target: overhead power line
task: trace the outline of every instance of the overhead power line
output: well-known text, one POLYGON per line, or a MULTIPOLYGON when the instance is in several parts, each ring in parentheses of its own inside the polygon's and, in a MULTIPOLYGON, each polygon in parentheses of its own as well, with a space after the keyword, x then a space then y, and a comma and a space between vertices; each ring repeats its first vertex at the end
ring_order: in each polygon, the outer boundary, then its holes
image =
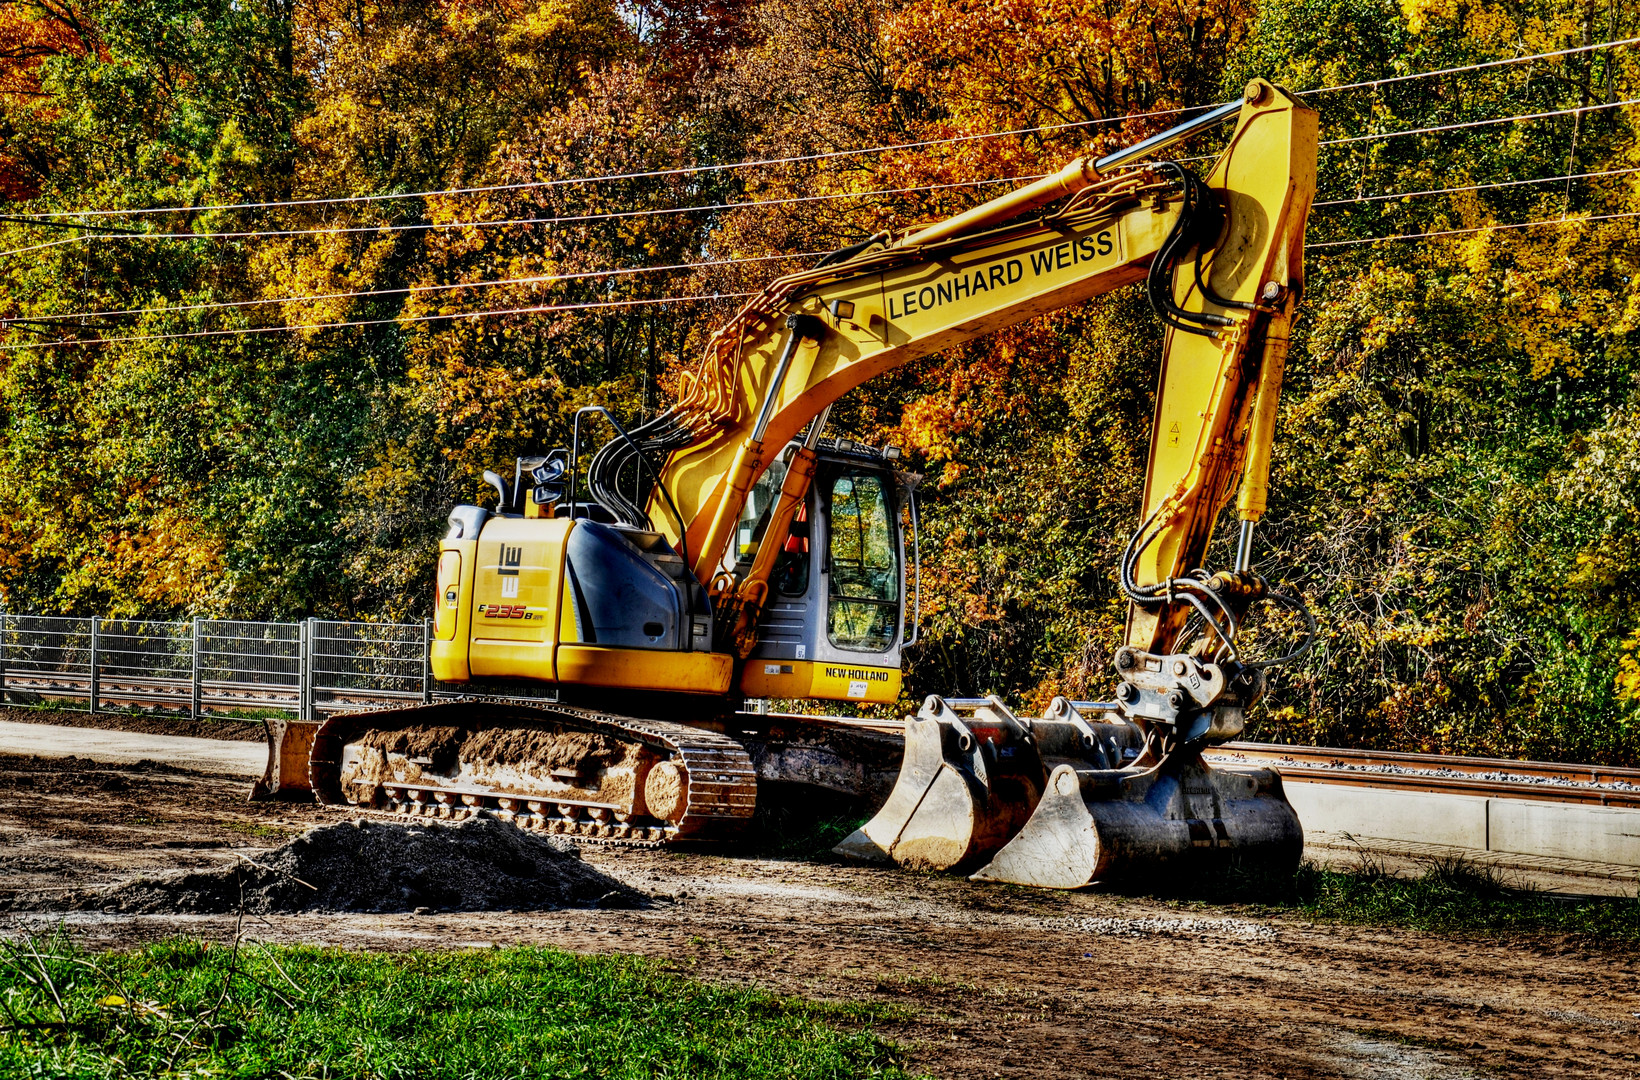
POLYGON ((22 254, 89 240, 122 240, 169 241, 199 239, 262 239, 293 236, 397 233, 411 231, 435 231, 464 228, 575 224, 597 221, 806 203, 909 194, 1033 181, 1040 176, 1030 175, 915 186, 902 188, 708 204, 537 218, 488 219, 353 226, 326 226, 298 229, 252 230, 202 233, 190 232, 133 233, 122 230, 112 233, 75 236, 0 252, 0 257, 22 254))
POLYGON ((665 177, 810 162, 963 143, 1019 135, 1037 134, 1217 108, 1216 104, 1149 111, 1056 124, 810 154, 665 169, 605 174, 518 183, 372 195, 276 201, 124 209, 94 209, 50 212, 18 216, 19 220, 73 217, 146 215, 168 213, 200 213, 226 210, 271 209, 480 194, 665 177))
MULTIPOLYGON (((57 326, 76 320, 156 313, 168 314, 338 300, 417 295, 455 290, 556 283, 655 273, 699 270, 724 266, 817 258, 829 253, 825 251, 800 252, 633 267, 473 281, 214 302, 89 311, 0 320, 4 322, 57 326)), ((1640 173, 1639 167, 1552 176, 1539 178, 1390 193, 1314 202, 1313 208, 1320 209, 1374 202, 1509 188, 1640 173)))
POLYGON ((1334 91, 1373 88, 1405 81, 1468 72, 1614 48, 1640 44, 1640 36, 1623 39, 1467 65, 1400 75, 1296 92, 1303 96, 1334 91))
POLYGON ((0 345, 0 351, 93 344, 98 345, 133 342, 240 336, 310 330, 324 330, 394 324, 408 324, 498 316, 651 306, 661 304, 740 299, 756 295, 752 292, 700 294, 602 302, 531 306, 415 316, 294 325, 287 325, 89 338, 0 345))
POLYGON ((337 292, 284 297, 266 297, 256 299, 68 313, 59 315, 38 315, 28 320, 0 317, 0 322, 37 322, 43 325, 65 325, 72 320, 144 314, 166 314, 337 300, 416 295, 456 290, 565 282, 674 271, 690 271, 714 267, 823 257, 829 251, 815 251, 658 265, 441 284, 337 292))
POLYGON ((1505 117, 1459 122, 1386 132, 1361 135, 1320 141, 1317 146, 1324 147, 1379 140, 1401 136, 1436 133, 1529 120, 1556 117, 1640 104, 1640 98, 1548 111, 1516 115, 1505 117))
MULTIPOLYGON (((323 227, 275 230, 251 230, 202 233, 118 233, 79 235, 0 252, 2 258, 90 240, 121 240, 166 241, 197 239, 260 239, 291 236, 320 235, 373 234, 465 228, 571 224, 645 216, 651 216, 897 195, 1038 180, 1034 175, 878 190, 699 205, 540 218, 520 218, 323 227)), ((1335 146, 1556 117, 1640 104, 1640 98, 1577 107, 1322 140, 1318 147, 1335 146)), ((1182 163, 1209 160, 1216 155, 1201 155, 1178 159, 1182 163)))
POLYGON ((1399 234, 1384 237, 1364 238, 1306 244, 1306 249, 1331 248, 1388 242, 1466 235, 1490 231, 1499 231, 1551 226, 1567 226, 1587 223, 1640 217, 1640 212, 1620 213, 1551 219, 1517 223, 1496 223, 1470 228, 1399 234))
POLYGON ((1625 175, 1640 172, 1640 168, 1597 171, 1522 180, 1506 181, 1432 189, 1390 193, 1313 202, 1312 207, 1317 209, 1330 207, 1436 195, 1491 190, 1583 179, 1625 175))
MULTIPOLYGON (((1452 123, 1322 140, 1317 143, 1318 148, 1385 140, 1402 136, 1427 134, 1497 125, 1522 121, 1557 117, 1640 104, 1640 98, 1612 102, 1570 107, 1563 109, 1452 123)), ((1208 154, 1175 159, 1180 164, 1212 160, 1218 155, 1208 154)), ((94 239, 94 236, 79 239, 94 239)))
MULTIPOLYGON (((1071 122, 850 149, 740 161, 514 183, 366 195, 287 200, 118 209, 94 208, 17 216, 42 220, 70 217, 122 216, 321 206, 503 192, 579 184, 655 178, 793 164, 970 142, 988 139, 1062 131, 1183 113, 1217 106, 1215 105, 1157 110, 1071 122)), ((1640 44, 1640 36, 1503 59, 1299 91, 1300 96, 1374 87, 1418 79, 1457 74, 1571 55, 1640 44)))
MULTIPOLYGON (((475 311, 318 323, 87 338, 0 345, 0 351, 96 344, 101 345, 134 342, 241 336, 297 331, 351 328, 393 324, 403 325, 499 316, 640 307, 672 303, 743 299, 758 294, 749 292, 699 294, 586 303, 536 305, 475 311)), ((1515 223, 1494 223, 1470 228, 1431 231, 1306 244, 1308 249, 1322 249, 1550 226, 1564 226, 1603 221, 1640 218, 1640 211, 1515 223)), ((33 319, 0 319, 0 328, 9 323, 68 328, 68 323, 47 324, 33 319)), ((197 306, 174 310, 192 310, 202 307, 241 307, 241 303, 197 306)), ((373 293, 331 294, 340 297, 373 293)), ((662 268, 631 268, 631 272, 662 268)), ((724 260, 723 263, 761 260, 724 260)), ((251 301, 242 303, 265 303, 282 301, 251 301)), ((760 259, 784 258, 789 256, 768 256, 760 259)), ((411 290, 381 290, 401 293, 411 290)))

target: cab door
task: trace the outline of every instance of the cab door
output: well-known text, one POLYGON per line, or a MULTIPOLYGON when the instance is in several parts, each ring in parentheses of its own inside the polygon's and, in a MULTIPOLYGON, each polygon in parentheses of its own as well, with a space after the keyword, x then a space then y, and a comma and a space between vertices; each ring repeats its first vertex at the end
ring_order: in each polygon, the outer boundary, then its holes
POLYGON ((883 704, 898 699, 901 684, 900 654, 905 588, 903 541, 899 524, 902 481, 885 464, 823 455, 810 496, 794 523, 774 568, 760 626, 760 642, 746 663, 741 686, 748 697, 836 700, 883 704))

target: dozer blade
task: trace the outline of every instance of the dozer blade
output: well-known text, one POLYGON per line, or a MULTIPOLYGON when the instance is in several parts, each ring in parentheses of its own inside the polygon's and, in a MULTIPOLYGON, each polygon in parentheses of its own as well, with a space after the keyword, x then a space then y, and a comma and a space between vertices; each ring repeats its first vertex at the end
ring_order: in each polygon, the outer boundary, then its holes
POLYGON ((280 718, 264 719, 268 737, 269 760, 263 777, 253 784, 250 801, 277 799, 311 799, 313 795, 310 779, 309 759, 315 734, 320 726, 317 722, 280 718))
POLYGON ((971 868, 1001 848, 1029 818, 1041 795, 1047 777, 1043 756, 1027 722, 1015 718, 997 698, 946 701, 931 695, 916 716, 906 720, 904 755, 898 779, 884 806, 873 818, 834 849, 838 855, 866 861, 893 861, 909 869, 945 871, 971 868), (958 714, 953 704, 969 715, 958 714))
POLYGON ((1212 768, 1194 756, 1184 764, 1141 771, 1081 769, 1067 764, 1054 769, 1047 791, 1024 828, 972 879, 1066 889, 1119 879, 1173 877, 1229 867, 1255 872, 1290 873, 1297 865, 1303 849, 1303 830, 1274 770, 1212 768))

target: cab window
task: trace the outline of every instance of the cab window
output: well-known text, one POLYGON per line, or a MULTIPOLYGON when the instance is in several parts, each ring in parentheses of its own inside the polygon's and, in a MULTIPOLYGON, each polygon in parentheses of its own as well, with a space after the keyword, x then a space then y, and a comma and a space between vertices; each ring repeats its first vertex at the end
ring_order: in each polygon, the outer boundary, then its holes
POLYGON ((750 567, 764 536, 784 482, 789 465, 783 457, 772 462, 749 490, 737 524, 734 548, 730 553, 734 566, 726 565, 724 569, 737 569, 738 574, 744 574, 750 567))
POLYGON ((900 620, 899 561, 889 489, 885 476, 874 472, 848 471, 833 477, 829 486, 829 534, 827 551, 829 571, 828 625, 831 643, 838 648, 882 653, 893 645, 900 620))

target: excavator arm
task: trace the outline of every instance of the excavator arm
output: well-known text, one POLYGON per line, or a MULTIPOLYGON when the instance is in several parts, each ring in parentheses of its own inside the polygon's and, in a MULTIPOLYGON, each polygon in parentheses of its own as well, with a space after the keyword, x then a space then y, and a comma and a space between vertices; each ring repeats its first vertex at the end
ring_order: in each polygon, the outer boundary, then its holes
MULTIPOLYGON (((662 530, 712 596, 720 627, 730 627, 742 657, 755 645, 757 618, 773 559, 756 559, 737 581, 725 556, 750 488, 779 453, 806 428, 815 436, 829 406, 846 392, 906 362, 1142 280, 1167 328, 1140 532, 1121 569, 1132 601, 1127 644, 1146 653, 1165 649, 1199 610, 1220 618, 1211 625, 1228 633, 1220 608, 1190 571, 1201 565, 1219 512, 1240 476, 1242 519, 1251 523, 1261 515, 1287 331, 1302 284, 1302 238, 1314 186, 1316 115, 1282 90, 1255 80, 1244 99, 1103 160, 1081 159, 1021 190, 898 240, 885 235, 769 285, 714 336, 698 369, 686 376, 678 405, 601 452, 589 473, 594 491, 619 514, 624 503, 633 524, 662 530), (1127 167, 1130 162, 1231 118, 1237 126, 1203 182, 1171 162, 1127 167), (624 500, 617 478, 639 453, 662 461, 645 507, 624 500)), ((813 472, 812 449, 803 449, 787 476, 766 537, 778 544, 813 472)))

